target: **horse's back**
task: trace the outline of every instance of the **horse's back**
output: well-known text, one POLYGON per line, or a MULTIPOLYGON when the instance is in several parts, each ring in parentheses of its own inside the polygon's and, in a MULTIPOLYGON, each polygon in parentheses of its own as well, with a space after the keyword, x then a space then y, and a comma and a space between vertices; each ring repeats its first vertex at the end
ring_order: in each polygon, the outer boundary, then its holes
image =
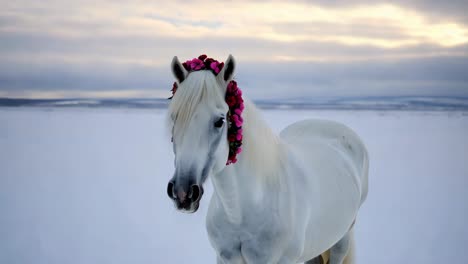
POLYGON ((290 177, 301 177, 298 181, 305 185, 296 187, 305 193, 303 197, 310 201, 310 214, 304 250, 304 262, 309 257, 313 257, 327 250, 347 232, 355 219, 358 210, 366 198, 367 194, 367 180, 368 160, 366 148, 356 133, 344 125, 335 122, 322 120, 305 120, 292 124, 283 130, 280 135, 282 141, 289 147, 294 166, 300 170, 290 177))
MULTIPOLYGON (((358 177, 359 184, 361 195, 361 204, 366 199, 367 193, 368 161, 368 156, 366 148, 359 136, 351 129, 343 124, 327 120, 309 119, 294 123, 284 129, 280 134, 281 139, 288 144, 303 151, 303 153, 310 153, 315 146, 316 150, 323 148, 330 148, 341 153, 344 159, 348 159, 350 165, 358 177)), ((317 153, 321 156, 324 153, 317 153)))

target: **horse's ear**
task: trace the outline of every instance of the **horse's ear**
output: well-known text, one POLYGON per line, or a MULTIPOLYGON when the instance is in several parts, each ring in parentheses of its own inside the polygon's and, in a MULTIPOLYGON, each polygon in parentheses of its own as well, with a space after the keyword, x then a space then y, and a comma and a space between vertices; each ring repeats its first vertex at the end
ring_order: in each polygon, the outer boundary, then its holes
POLYGON ((174 56, 174 57, 171 63, 171 69, 174 76, 179 83, 183 82, 185 79, 188 73, 179 61, 177 56, 174 56))
POLYGON ((222 76, 223 80, 227 82, 231 80, 233 77, 233 76, 235 69, 235 65, 236 65, 234 57, 231 55, 230 54, 226 61, 222 71, 220 74, 222 76))

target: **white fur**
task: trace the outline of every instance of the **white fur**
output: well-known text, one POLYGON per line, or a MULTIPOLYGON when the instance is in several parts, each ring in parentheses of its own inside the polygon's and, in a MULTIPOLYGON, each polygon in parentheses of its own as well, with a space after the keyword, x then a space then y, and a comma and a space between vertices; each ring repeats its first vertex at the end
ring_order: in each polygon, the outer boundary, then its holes
MULTIPOLYGON (((331 121, 309 120, 299 122, 287 127, 278 137, 268 128, 253 104, 245 99, 243 152, 239 154, 237 163, 211 170, 210 176, 214 187, 214 193, 211 199, 207 219, 207 228, 210 240, 217 253, 219 263, 295 263, 307 261, 330 249, 347 235, 367 194, 368 157, 366 149, 357 135, 345 126, 331 121)), ((210 125, 206 118, 192 123, 193 116, 220 110, 220 104, 225 106, 224 95, 225 83, 208 71, 192 72, 180 86, 169 109, 169 115, 176 116, 174 133, 178 135, 180 142, 197 142, 205 135, 189 131, 204 131, 205 127, 210 125)), ((204 151, 199 149, 181 148, 182 153, 176 153, 176 159, 193 159, 202 167, 207 162, 206 157, 198 157, 204 151)), ((226 141, 216 150, 215 163, 219 164, 226 161, 226 141)))

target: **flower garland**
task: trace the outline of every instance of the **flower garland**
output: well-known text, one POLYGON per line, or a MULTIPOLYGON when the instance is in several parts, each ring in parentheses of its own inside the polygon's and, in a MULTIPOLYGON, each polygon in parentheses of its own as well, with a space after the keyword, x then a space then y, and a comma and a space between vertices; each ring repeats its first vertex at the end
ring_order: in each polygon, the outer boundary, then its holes
POLYGON ((227 165, 237 162, 237 156, 242 150, 242 142, 243 134, 242 128, 243 122, 242 113, 244 109, 244 102, 242 96, 242 92, 238 86, 236 81, 232 80, 228 84, 226 92, 225 100, 229 107, 228 118, 229 125, 228 130, 229 154, 228 160, 226 164, 227 165))
POLYGON ((202 54, 198 57, 191 60, 189 60, 183 63, 182 64, 185 69, 190 72, 193 71, 206 70, 204 69, 210 70, 217 76, 224 66, 224 62, 219 63, 218 61, 211 58, 208 58, 207 55, 202 54))
MULTIPOLYGON (((242 92, 238 86, 236 81, 232 80, 228 84, 225 96, 225 100, 229 108, 228 115, 228 133, 229 153, 226 165, 229 165, 237 162, 237 156, 242 150, 242 137, 243 139, 242 126, 243 122, 242 113, 244 109, 244 102, 242 96, 242 92)), ((207 55, 200 55, 199 57, 182 63, 183 67, 189 72, 204 70, 211 70, 216 77, 224 66, 223 62, 220 63, 212 58, 208 58, 207 55)), ((171 88, 172 96, 168 99, 172 99, 178 87, 177 82, 174 82, 172 89, 171 88)))

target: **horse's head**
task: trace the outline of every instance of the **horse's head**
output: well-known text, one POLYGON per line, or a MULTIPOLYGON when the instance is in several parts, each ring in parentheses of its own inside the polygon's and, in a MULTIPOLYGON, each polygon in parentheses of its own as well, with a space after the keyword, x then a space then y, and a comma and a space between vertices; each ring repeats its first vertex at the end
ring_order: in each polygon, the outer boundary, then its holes
POLYGON ((175 172, 167 187, 167 194, 174 202, 177 209, 188 212, 194 212, 198 209, 200 200, 203 194, 203 184, 209 175, 223 170, 229 155, 229 144, 227 139, 228 125, 227 121, 229 108, 225 100, 226 87, 232 78, 235 66, 234 58, 230 55, 225 64, 218 72, 209 69, 205 70, 188 71, 175 56, 171 65, 172 71, 177 81, 177 90, 172 99, 168 113, 172 129, 173 150, 175 155, 175 172))

